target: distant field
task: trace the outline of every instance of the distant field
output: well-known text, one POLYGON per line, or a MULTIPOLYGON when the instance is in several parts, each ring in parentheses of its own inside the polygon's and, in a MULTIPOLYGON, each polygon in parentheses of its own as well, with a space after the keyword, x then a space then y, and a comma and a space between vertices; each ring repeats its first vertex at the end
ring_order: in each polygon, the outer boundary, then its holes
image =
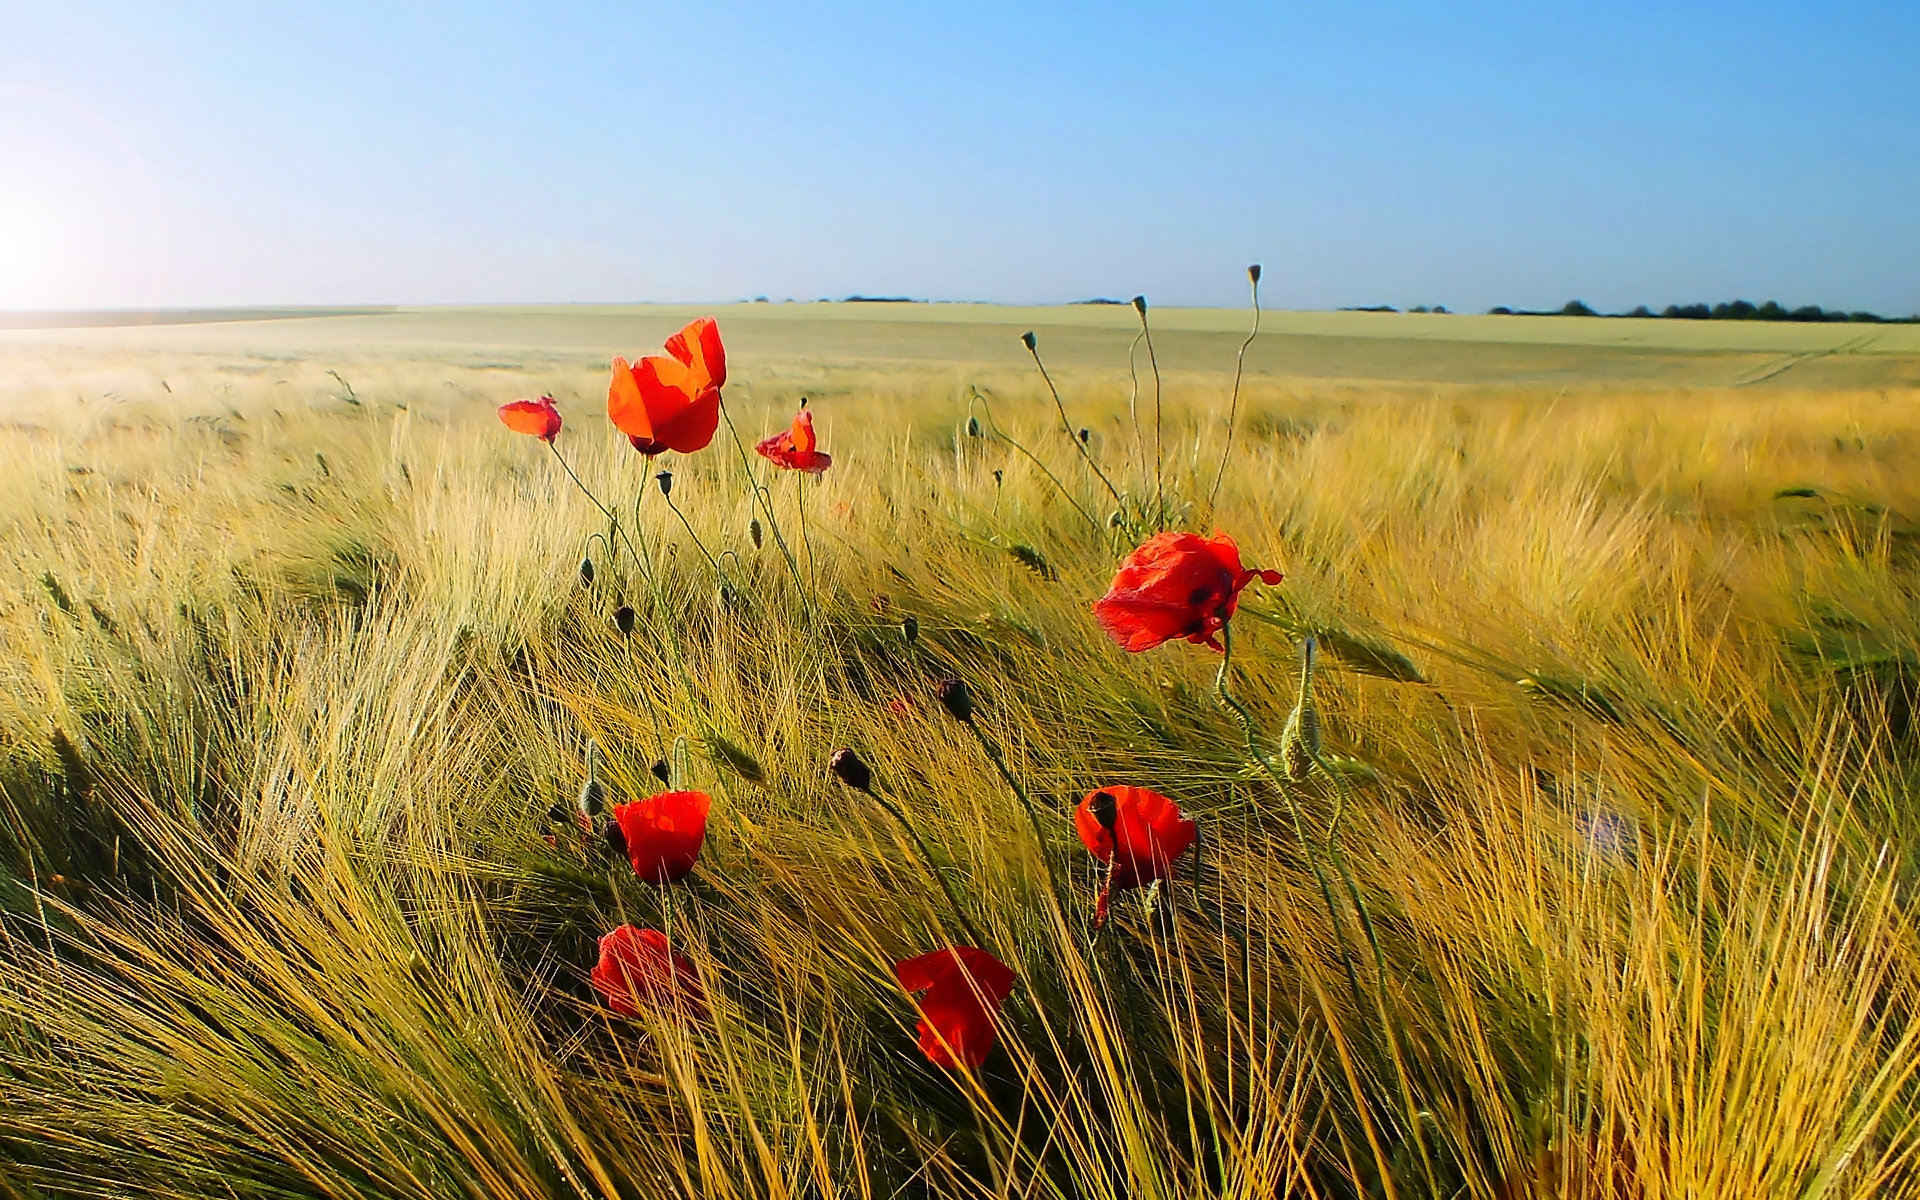
MULTIPOLYGON (((1122 375, 1138 324, 1130 307, 1082 306, 1028 308, 957 304, 814 304, 693 307, 643 305, 401 309, 314 317, 273 310, 254 322, 233 309, 167 325, 0 329, 0 362, 13 367, 13 390, 47 362, 60 371, 95 369, 103 352, 190 371, 240 364, 313 363, 344 370, 363 363, 431 362, 462 370, 600 369, 613 353, 635 354, 698 313, 714 312, 725 324, 736 361, 747 367, 938 369, 958 363, 974 370, 1024 372, 1031 368, 1017 335, 1034 329, 1051 366, 1122 375)), ((1475 385, 1875 388, 1920 386, 1920 327, 1396 314, 1278 312, 1265 314, 1246 366, 1258 378, 1475 385)), ((1153 309, 1154 342, 1163 370, 1213 372, 1229 367, 1251 320, 1243 310, 1153 309)))

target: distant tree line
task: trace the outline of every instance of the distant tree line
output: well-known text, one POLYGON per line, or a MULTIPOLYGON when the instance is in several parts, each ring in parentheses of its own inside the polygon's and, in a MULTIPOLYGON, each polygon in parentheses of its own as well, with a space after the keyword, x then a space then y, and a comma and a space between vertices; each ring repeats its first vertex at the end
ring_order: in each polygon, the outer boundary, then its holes
POLYGON ((1491 315, 1503 315, 1612 317, 1640 319, 1718 320, 1793 322, 1814 323, 1920 324, 1920 315, 1899 318, 1863 311, 1826 310, 1815 304, 1791 309, 1771 300, 1761 304, 1740 300, 1712 305, 1701 303, 1668 306, 1658 314, 1644 304, 1624 313, 1602 314, 1576 298, 1558 310, 1533 311, 1497 306, 1489 310, 1491 315))

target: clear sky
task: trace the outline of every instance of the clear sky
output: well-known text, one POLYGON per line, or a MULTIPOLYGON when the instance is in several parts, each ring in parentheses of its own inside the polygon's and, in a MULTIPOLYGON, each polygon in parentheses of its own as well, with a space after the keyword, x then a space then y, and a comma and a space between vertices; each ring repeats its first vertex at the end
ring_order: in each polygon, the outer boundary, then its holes
POLYGON ((1258 5, 653 3, 432 4, 393 0, 0 0, 0 308, 352 303, 784 299, 876 294, 1036 303, 1144 292, 1160 304, 1243 303, 1245 264, 1263 261, 1267 302, 1287 308, 1371 304, 1554 307, 1575 296, 1604 309, 1740 297, 1905 313, 1920 310, 1920 3, 1271 3, 1258 5))

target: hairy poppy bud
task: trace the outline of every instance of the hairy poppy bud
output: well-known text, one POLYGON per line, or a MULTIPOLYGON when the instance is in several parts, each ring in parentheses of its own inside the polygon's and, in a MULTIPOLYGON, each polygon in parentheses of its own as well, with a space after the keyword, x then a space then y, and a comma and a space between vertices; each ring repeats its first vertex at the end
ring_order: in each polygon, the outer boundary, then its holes
POLYGON ((554 823, 563 823, 568 820, 568 814, 563 804, 557 803, 550 807, 547 813, 548 819, 554 823))
POLYGON ((1281 754, 1287 776, 1296 783, 1307 778, 1321 755, 1322 735, 1319 715, 1313 701, 1312 682, 1316 639, 1309 637, 1302 644, 1302 671, 1296 703, 1283 728, 1280 746, 1281 754))
POLYGON ((634 629, 636 618, 635 610, 630 605, 623 605, 615 610, 613 617, 616 627, 623 636, 630 635, 634 629))
POLYGON ((673 476, 670 471, 662 470, 655 477, 663 497, 670 497, 672 486, 673 476))
POLYGON ((583 785, 577 800, 577 808, 582 815, 589 817, 598 816, 604 809, 604 787, 597 778, 590 776, 583 785))
POLYGON ((651 773, 660 780, 663 785, 671 786, 671 768, 665 759, 654 761, 650 768, 651 773))
POLYGON ((975 438, 980 437, 980 426, 977 418, 969 416, 966 428, 967 436, 975 438))
POLYGON ((829 765, 831 772, 844 784, 860 792, 870 792, 872 780, 870 768, 850 749, 842 748, 834 752, 830 758, 829 765))
POLYGON ((997 487, 1003 485, 1003 471, 999 469, 995 469, 992 473, 997 487))
POLYGON ((1087 444, 1090 438, 1090 430, 1083 427, 1078 430, 1077 435, 1079 442, 1083 445, 1087 444))
POLYGON ((624 831, 618 822, 609 822, 606 829, 605 834, 608 845, 617 857, 624 858, 628 856, 627 840, 624 831))
POLYGON ((901 621, 901 630, 904 640, 910 645, 916 642, 919 634, 919 624, 916 618, 910 615, 901 621))
POLYGON ((1028 330, 1021 335, 1021 339, 1026 348, 1031 352, 1036 349, 1037 341, 1035 334, 1028 330))
POLYGON ((1136 295, 1132 301, 1132 305, 1140 315, 1144 317, 1147 311, 1147 301, 1144 295, 1136 295))
POLYGON ((1262 271, 1261 264, 1256 263, 1250 265, 1247 269, 1247 273, 1251 282, 1254 284, 1260 282, 1262 271))
POLYGON ((762 547, 763 541, 763 532, 761 523, 756 516, 750 520, 749 528, 750 538, 754 547, 758 549, 762 547))
POLYGON ((582 586, 590 587, 594 583, 595 573, 595 567, 590 557, 583 557, 579 567, 579 576, 582 586))
POLYGON ((941 704, 955 718, 964 722, 971 722, 974 714, 972 699, 964 682, 954 676, 940 681, 936 686, 936 695, 941 704))

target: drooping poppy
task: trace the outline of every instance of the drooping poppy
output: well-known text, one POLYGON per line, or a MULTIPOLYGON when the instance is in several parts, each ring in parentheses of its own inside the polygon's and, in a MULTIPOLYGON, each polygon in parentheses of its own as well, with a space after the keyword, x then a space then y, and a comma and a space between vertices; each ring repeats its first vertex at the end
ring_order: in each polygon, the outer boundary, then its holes
POLYGON ((1127 785, 1114 785, 1091 792, 1075 810, 1075 827, 1083 843, 1098 860, 1111 866, 1097 903, 1094 919, 1096 926, 1105 922, 1111 891, 1143 887, 1157 880, 1174 877, 1174 863, 1198 840, 1198 826, 1170 799, 1149 789, 1127 785))
POLYGON ((673 950, 662 932, 623 924, 599 938, 599 959, 589 978, 593 988, 604 996, 613 1012, 624 1017, 637 1017, 642 1004, 694 1017, 705 1014, 704 991, 693 962, 673 950))
POLYGON ((1220 650, 1219 632, 1235 614, 1238 594, 1256 578, 1272 586, 1284 578, 1278 570, 1244 570, 1236 543, 1224 534, 1208 540, 1187 532, 1162 532, 1148 539, 1124 560, 1106 594, 1092 605, 1095 616, 1114 642, 1129 652, 1142 652, 1179 637, 1220 650))
POLYGON ((757 452, 784 469, 798 470, 810 474, 822 474, 833 462, 828 454, 816 450, 817 441, 811 412, 802 407, 793 420, 790 429, 766 438, 756 445, 757 452))
POLYGON ((630 365, 624 358, 614 358, 607 415, 639 451, 650 456, 669 450, 690 454, 709 445, 718 426, 721 391, 726 379, 725 352, 715 319, 702 316, 665 341, 665 354, 648 356, 630 365))
POLYGON ((627 856, 637 874, 648 882, 665 885, 687 876, 701 851, 712 801, 708 794, 697 791, 671 791, 614 807, 611 814, 619 830, 627 856))
POLYGON ((936 951, 895 964, 895 974, 902 987, 910 993, 925 992, 918 1004, 922 1017, 917 1026, 919 1048, 936 1066, 978 1069, 987 1058, 996 1036, 998 1013, 1011 991, 1016 976, 1012 969, 986 951, 968 946, 936 951))
POLYGON ((544 396, 537 400, 517 400, 501 406, 498 410, 499 419, 512 431, 533 436, 552 444, 562 427, 562 419, 551 396, 544 396))

